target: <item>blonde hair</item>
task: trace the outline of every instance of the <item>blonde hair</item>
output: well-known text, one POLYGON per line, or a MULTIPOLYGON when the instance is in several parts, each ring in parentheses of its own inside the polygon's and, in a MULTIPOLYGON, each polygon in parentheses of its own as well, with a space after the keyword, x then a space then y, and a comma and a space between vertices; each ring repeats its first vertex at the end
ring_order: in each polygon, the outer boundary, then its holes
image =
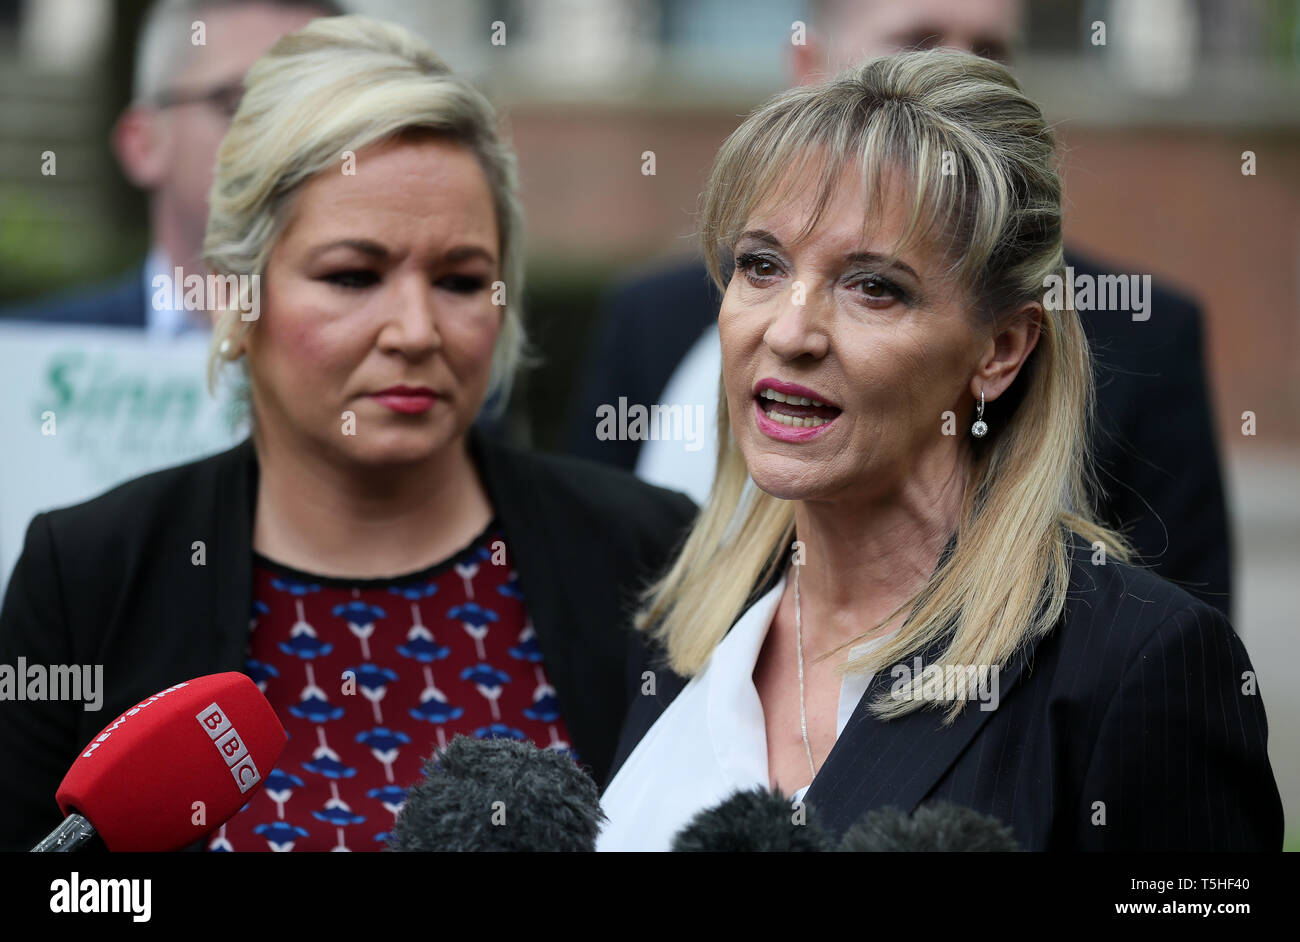
MULTIPOLYGON (((514 373, 528 354, 520 303, 523 290, 523 226, 515 156, 498 132, 493 106, 419 38, 399 26, 356 15, 317 19, 296 33, 283 37, 249 69, 240 106, 218 152, 204 246, 204 260, 217 275, 262 275, 298 187, 314 175, 339 168, 343 155, 406 134, 428 132, 461 143, 477 157, 493 196, 500 243, 501 276, 507 288, 502 325, 494 351, 488 397, 498 395, 497 408, 505 407, 514 373)), ((214 383, 221 341, 230 336, 240 315, 233 309, 218 313, 209 363, 209 384, 214 383)))
MULTIPOLYGON (((991 328, 1030 302, 1044 303, 1045 278, 1064 274, 1060 181, 1054 165, 1055 135, 1005 67, 966 53, 936 50, 876 58, 820 86, 785 91, 751 114, 723 145, 715 160, 702 201, 701 240, 712 278, 725 291, 719 254, 732 251, 753 209, 775 195, 780 200, 805 181, 814 181, 819 196, 803 234, 811 232, 830 203, 842 170, 855 161, 866 183, 863 227, 882 198, 885 172, 900 169, 912 192, 908 220, 896 252, 923 239, 939 246, 975 304, 972 315, 991 328)), ((1088 450, 1095 396, 1088 343, 1075 310, 1045 309, 1039 341, 1006 394, 988 408, 988 437, 973 441, 954 547, 916 594, 863 637, 911 607, 904 626, 875 651, 846 665, 852 671, 880 671, 911 658, 951 632, 938 667, 1005 664, 1020 644, 1050 632, 1063 608, 1069 583, 1069 534, 1104 543, 1110 556, 1123 563, 1132 552, 1122 537, 1096 521, 1091 499, 1097 485, 1088 450)), ((774 578, 794 535, 794 504, 749 487, 745 460, 731 434, 727 399, 719 384, 717 471, 710 497, 669 570, 645 591, 635 624, 664 645, 670 668, 686 677, 699 672, 759 586, 774 578)), ((918 676, 915 697, 882 695, 870 708, 885 720, 937 703, 921 698, 918 676)), ((955 697, 946 706, 945 723, 958 717, 967 700, 955 697)))

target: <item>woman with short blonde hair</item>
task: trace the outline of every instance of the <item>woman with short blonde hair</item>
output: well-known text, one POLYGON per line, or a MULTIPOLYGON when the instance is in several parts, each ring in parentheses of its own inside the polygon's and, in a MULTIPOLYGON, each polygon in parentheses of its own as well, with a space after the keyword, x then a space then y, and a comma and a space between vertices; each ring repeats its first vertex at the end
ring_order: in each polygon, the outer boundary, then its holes
POLYGON ((1000 818, 1029 847, 1266 847, 1280 844, 1280 805, 1267 758, 1262 704, 1238 693, 1236 679, 1250 664, 1238 638, 1220 614, 1144 570, 1129 567, 1125 539, 1096 521, 1088 440, 1094 405, 1089 350, 1078 316, 1044 289, 1063 274, 1061 189, 1051 128, 1005 67, 963 52, 929 51, 878 58, 825 84, 783 92, 751 114, 718 153, 702 200, 701 245, 721 292, 718 469, 708 502, 671 568, 646 593, 637 624, 646 634, 645 666, 656 677, 655 696, 636 697, 605 802, 611 821, 604 848, 662 848, 696 811, 740 788, 772 786, 806 801, 839 833, 867 810, 942 796, 1000 818), (1189 737, 1193 776, 1178 762, 1148 759, 1132 712, 1146 710, 1148 736, 1189 737), (1194 701, 1162 671, 1177 661, 1189 672, 1194 701), (1111 827, 1089 823, 1093 800, 1112 801, 1111 827), (1215 757, 1207 777, 1196 764, 1215 757))
MULTIPOLYGON (((498 132, 495 112, 489 101, 413 34, 381 21, 353 16, 325 18, 280 42, 249 70, 239 112, 220 147, 204 247, 205 260, 214 272, 240 276, 263 275, 277 236, 282 230, 297 186, 324 172, 357 175, 356 153, 400 133, 428 132, 461 144, 476 157, 490 188, 500 241, 501 277, 495 290, 503 316, 488 397, 504 410, 516 369, 526 361, 526 339, 521 310, 524 276, 523 223, 515 156, 498 132)), ((221 313, 213 333, 210 380, 223 360, 237 358, 239 335, 249 327, 237 307, 221 313)))

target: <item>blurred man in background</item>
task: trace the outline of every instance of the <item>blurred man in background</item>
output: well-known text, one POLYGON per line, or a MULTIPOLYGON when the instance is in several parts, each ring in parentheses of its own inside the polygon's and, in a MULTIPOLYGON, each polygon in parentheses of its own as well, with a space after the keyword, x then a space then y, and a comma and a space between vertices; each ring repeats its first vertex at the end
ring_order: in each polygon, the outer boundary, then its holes
POLYGON ((331 0, 161 0, 150 9, 140 32, 135 65, 133 99, 114 125, 111 144, 125 177, 148 194, 151 248, 144 262, 118 279, 71 294, 22 302, 7 317, 51 323, 145 328, 151 336, 166 338, 209 330, 208 312, 174 308, 172 291, 157 291, 155 277, 165 275, 170 283, 178 266, 185 273, 207 274, 201 257, 208 198, 217 150, 239 103, 245 71, 280 38, 319 17, 347 12, 331 0))
MULTIPOLYGON (((1103 489, 1098 511, 1108 525, 1126 531, 1147 566, 1230 616, 1231 554, 1227 513, 1204 365, 1202 315, 1195 302, 1153 282, 1142 319, 1135 320, 1131 309, 1079 312, 1094 352, 1098 410, 1094 450, 1103 489)), ((680 441, 601 440, 597 436, 597 410, 601 405, 672 403, 689 410, 702 405, 708 418, 705 443, 714 435, 721 358, 716 325, 719 298, 701 260, 695 258, 624 282, 611 289, 597 319, 603 333, 591 355, 570 425, 570 452, 633 470, 650 482, 683 491, 702 504, 711 488, 716 452, 711 445, 691 451, 680 441)), ((790 72, 798 85, 819 81, 860 61, 904 49, 952 47, 1006 62, 1018 42, 1023 14, 1019 0, 811 0, 806 45, 791 45, 790 72)), ((1090 262, 1067 248, 1066 263, 1076 274, 1096 279, 1109 272, 1133 272, 1128 266, 1090 262)))

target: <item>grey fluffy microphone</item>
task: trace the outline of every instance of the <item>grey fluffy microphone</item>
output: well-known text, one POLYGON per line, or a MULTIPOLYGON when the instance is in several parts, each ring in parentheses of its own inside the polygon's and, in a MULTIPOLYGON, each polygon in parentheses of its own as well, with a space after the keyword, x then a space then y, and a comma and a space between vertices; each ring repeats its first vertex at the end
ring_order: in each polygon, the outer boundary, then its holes
POLYGON ((1003 852, 1022 850, 1009 827, 994 817, 945 801, 918 808, 910 817, 894 806, 868 812, 845 833, 839 850, 850 852, 1003 852))
POLYGON ((566 755, 507 739, 473 739, 457 735, 445 749, 425 762, 424 779, 410 788, 389 840, 392 851, 594 851, 596 836, 605 817, 600 807, 597 784, 566 755))
POLYGON ((737 792, 719 804, 698 813, 674 838, 671 849, 676 852, 816 852, 833 850, 834 846, 807 807, 794 808, 790 799, 776 790, 760 788, 737 792))

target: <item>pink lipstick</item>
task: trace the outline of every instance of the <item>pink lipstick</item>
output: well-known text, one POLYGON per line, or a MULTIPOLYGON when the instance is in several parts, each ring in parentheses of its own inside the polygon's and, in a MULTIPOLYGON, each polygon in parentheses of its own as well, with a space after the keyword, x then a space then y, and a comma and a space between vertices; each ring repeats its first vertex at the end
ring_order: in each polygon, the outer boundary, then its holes
POLYGON ((754 395, 755 422, 759 429, 769 437, 780 441, 796 443, 807 441, 826 432, 842 412, 841 408, 816 391, 800 385, 765 377, 756 384, 754 395))
POLYGON ((381 391, 372 395, 374 399, 394 412, 406 414, 418 414, 429 410, 439 397, 428 387, 414 387, 399 385, 381 391))

